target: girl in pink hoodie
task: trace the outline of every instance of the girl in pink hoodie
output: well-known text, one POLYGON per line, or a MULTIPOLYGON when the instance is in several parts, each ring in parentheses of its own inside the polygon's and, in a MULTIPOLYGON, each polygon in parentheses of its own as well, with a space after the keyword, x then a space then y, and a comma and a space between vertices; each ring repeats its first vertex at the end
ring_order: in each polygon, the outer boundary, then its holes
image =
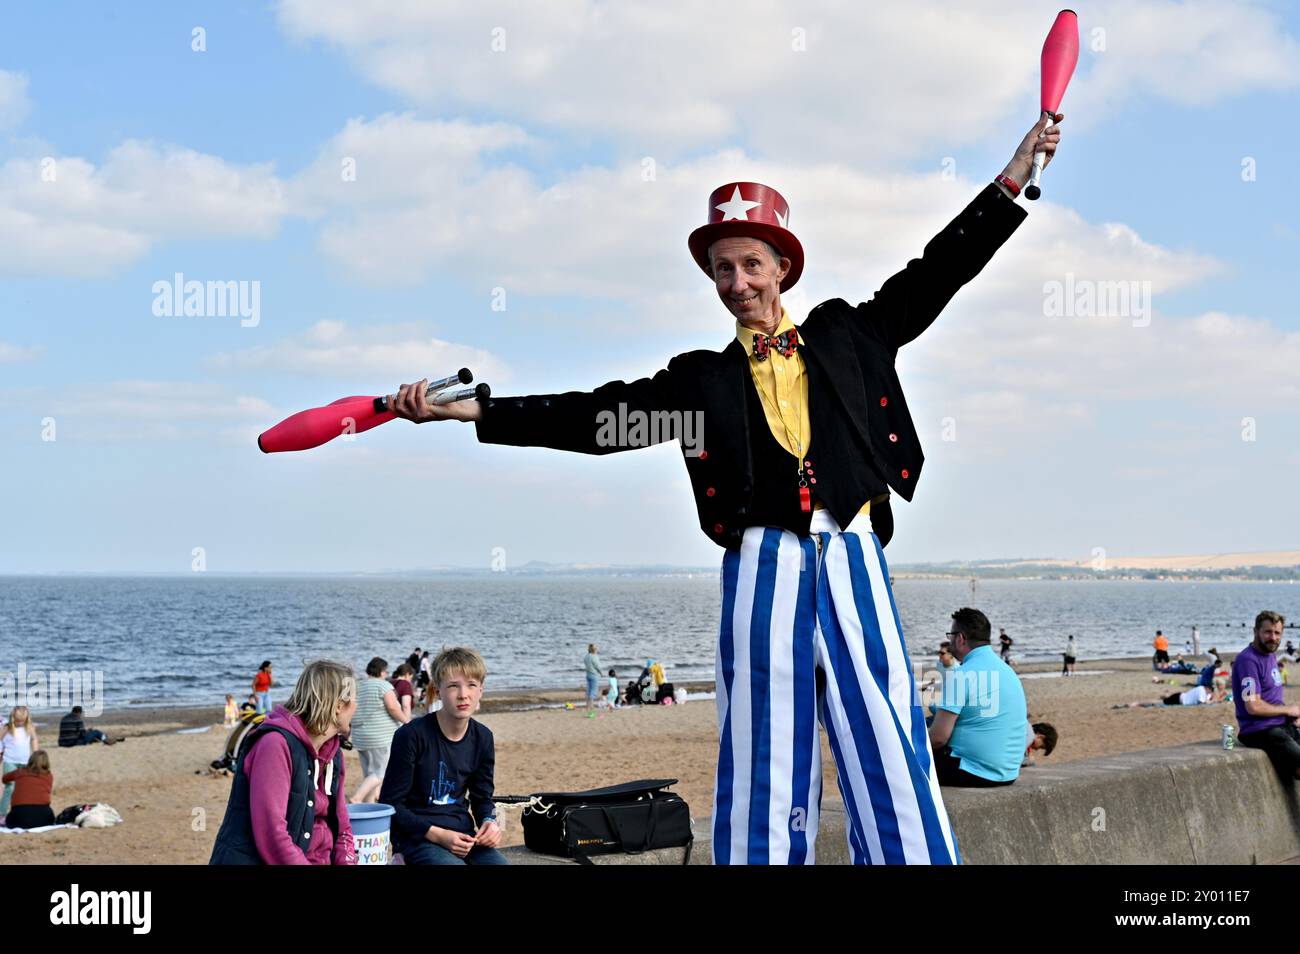
POLYGON ((356 864, 356 858, 344 792, 342 740, 348 734, 355 709, 356 680, 349 666, 319 660, 305 667, 286 706, 276 706, 266 720, 244 741, 226 813, 213 850, 211 864, 356 864))

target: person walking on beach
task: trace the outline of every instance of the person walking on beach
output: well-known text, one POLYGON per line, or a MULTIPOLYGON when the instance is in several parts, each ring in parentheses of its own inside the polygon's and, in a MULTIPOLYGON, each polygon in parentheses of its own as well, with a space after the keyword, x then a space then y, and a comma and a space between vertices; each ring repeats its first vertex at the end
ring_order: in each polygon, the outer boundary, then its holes
POLYGON ((306 665, 285 705, 276 707, 245 739, 235 768, 227 808, 208 863, 214 865, 354 865, 356 856, 344 791, 345 768, 341 743, 348 733, 356 706, 356 681, 351 667, 321 659, 306 665))
POLYGON ((1077 647, 1075 638, 1072 634, 1068 636, 1066 648, 1064 654, 1064 661, 1062 675, 1069 676, 1073 674, 1077 656, 1077 647))
POLYGON ((388 662, 380 657, 373 657, 366 666, 367 678, 361 681, 356 690, 356 711, 352 718, 350 739, 361 764, 362 782, 353 798, 353 802, 375 801, 383 781, 393 737, 397 729, 411 720, 411 716, 398 702, 395 687, 388 681, 388 662))
POLYGON ((257 713, 262 714, 271 712, 270 690, 274 685, 271 660, 264 660, 255 675, 252 686, 253 693, 257 700, 257 713))
POLYGON ((223 727, 227 729, 232 729, 238 723, 239 713, 239 708, 235 702, 232 694, 227 694, 225 701, 223 727))
POLYGON ((602 668, 597 651, 597 647, 595 643, 589 644, 587 653, 584 657, 584 668, 586 684, 586 714, 588 718, 595 718, 594 708, 599 694, 599 686, 602 676, 602 668))
MULTIPOLYGON (((33 752, 38 751, 40 747, 36 729, 31 720, 29 706, 19 705, 12 709, 7 723, 0 730, 0 759, 3 765, 3 773, 10 773, 26 766, 33 752)), ((5 781, 0 799, 0 818, 8 812, 14 789, 14 782, 5 781)))
MULTIPOLYGON (((1004 170, 868 302, 824 301, 797 326, 780 303, 804 271, 804 248, 790 228, 790 206, 775 188, 752 181, 728 182, 710 195, 706 223, 690 233, 687 246, 732 319, 730 341, 722 351, 697 350, 676 356, 650 378, 606 384, 593 390, 429 404, 425 382, 403 385, 388 402, 395 415, 414 421, 472 421, 482 443, 544 447, 600 455, 677 439, 682 448, 702 531, 724 550, 716 680, 720 738, 713 815, 713 861, 720 864, 814 864, 822 778, 819 721, 830 736, 845 802, 850 856, 855 863, 955 863, 959 859, 933 766, 882 549, 893 535, 891 493, 911 501, 925 460, 895 365, 898 350, 927 331, 959 289, 974 278, 1028 215, 1015 201, 1039 149, 1049 161, 1060 138, 1057 114, 1045 117, 1024 136, 1004 170)), ((559 519, 583 519, 579 507, 559 519)))
POLYGON ((1009 664, 1011 660, 1011 648, 1014 642, 1012 638, 1007 635, 1004 628, 1000 628, 999 643, 1000 641, 1000 657, 1002 661, 1009 664))

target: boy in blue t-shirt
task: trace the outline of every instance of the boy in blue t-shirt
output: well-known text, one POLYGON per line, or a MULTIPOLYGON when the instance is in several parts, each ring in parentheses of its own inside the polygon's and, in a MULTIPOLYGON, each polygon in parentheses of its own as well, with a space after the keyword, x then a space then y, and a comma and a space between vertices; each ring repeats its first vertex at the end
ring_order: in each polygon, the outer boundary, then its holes
POLYGON ((414 720, 395 731, 379 801, 394 808, 393 833, 394 847, 410 865, 508 864, 498 849, 502 835, 493 804, 495 750, 492 732, 472 718, 481 699, 487 669, 481 656, 470 649, 456 648, 441 652, 430 667, 443 704, 438 712, 414 720))

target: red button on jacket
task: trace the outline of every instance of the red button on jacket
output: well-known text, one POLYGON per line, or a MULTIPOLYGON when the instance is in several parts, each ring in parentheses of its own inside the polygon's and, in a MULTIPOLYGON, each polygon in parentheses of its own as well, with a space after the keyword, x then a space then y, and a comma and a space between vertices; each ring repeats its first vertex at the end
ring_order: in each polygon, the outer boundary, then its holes
POLYGON ((906 480, 909 476, 909 471, 905 469, 901 471, 901 477, 906 480))
POLYGON ((887 406, 888 400, 886 396, 882 396, 879 402, 881 407, 887 406))

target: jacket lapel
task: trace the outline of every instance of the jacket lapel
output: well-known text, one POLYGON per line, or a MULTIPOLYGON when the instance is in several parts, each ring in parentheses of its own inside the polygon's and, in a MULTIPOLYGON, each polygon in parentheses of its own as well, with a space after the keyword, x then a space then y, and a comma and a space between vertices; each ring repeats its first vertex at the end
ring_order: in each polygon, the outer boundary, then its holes
POLYGON ((799 327, 801 343, 808 345, 800 350, 805 360, 824 376, 832 391, 852 422, 855 430, 867 448, 872 447, 866 429, 868 411, 861 373, 854 345, 846 329, 833 322, 814 323, 810 336, 807 323, 799 327))
MULTIPOLYGON (((735 449, 742 467, 746 486, 752 486, 752 460, 748 416, 746 412, 746 376, 749 372, 745 349, 734 337, 729 345, 704 364, 700 380, 700 385, 710 419, 706 425, 716 435, 734 435, 735 449)), ((704 438, 705 449, 718 442, 706 432, 704 438)))

